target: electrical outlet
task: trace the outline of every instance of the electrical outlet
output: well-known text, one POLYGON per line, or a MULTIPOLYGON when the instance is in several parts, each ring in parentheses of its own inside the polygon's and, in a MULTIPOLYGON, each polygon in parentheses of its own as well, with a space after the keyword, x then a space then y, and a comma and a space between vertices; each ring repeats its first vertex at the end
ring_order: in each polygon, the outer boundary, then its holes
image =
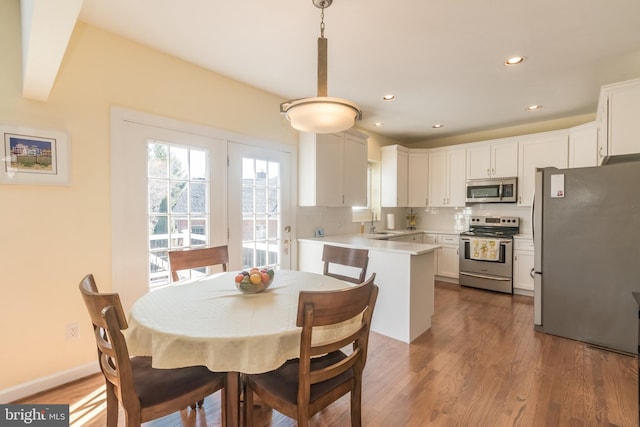
POLYGON ((77 339, 79 336, 79 324, 76 320, 76 322, 73 322, 66 325, 66 334, 65 334, 67 339, 77 339))

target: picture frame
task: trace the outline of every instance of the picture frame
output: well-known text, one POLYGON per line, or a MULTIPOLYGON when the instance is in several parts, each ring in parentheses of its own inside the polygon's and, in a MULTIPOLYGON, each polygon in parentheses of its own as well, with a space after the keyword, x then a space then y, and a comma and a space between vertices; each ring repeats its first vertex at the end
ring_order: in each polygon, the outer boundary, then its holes
POLYGON ((0 124, 0 137, 1 141, 0 158, 0 184, 53 185, 70 186, 69 173, 69 138, 66 132, 58 130, 50 130, 0 124))

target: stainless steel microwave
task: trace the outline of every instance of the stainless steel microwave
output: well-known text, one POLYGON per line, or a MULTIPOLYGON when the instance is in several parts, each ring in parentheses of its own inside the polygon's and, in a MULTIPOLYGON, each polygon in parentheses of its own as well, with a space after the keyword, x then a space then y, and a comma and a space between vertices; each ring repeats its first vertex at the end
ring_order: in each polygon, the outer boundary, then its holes
POLYGON ((487 179, 467 180, 466 185, 466 203, 515 203, 517 200, 517 178, 495 178, 487 179))

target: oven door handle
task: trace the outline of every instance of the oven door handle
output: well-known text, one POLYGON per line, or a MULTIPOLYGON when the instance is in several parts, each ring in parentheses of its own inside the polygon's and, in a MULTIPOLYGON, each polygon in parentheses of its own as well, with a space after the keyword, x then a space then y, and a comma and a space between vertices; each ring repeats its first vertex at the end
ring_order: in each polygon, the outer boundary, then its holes
POLYGON ((511 281, 511 278, 506 278, 493 276, 489 276, 478 274, 468 273, 464 272, 460 272, 459 274, 472 277, 485 279, 497 281, 511 281))
MULTIPOLYGON (((500 240, 500 244, 509 245, 507 244, 512 244, 512 240, 500 240)), ((461 240, 466 242, 470 241, 470 238, 468 237, 461 237, 461 240)))

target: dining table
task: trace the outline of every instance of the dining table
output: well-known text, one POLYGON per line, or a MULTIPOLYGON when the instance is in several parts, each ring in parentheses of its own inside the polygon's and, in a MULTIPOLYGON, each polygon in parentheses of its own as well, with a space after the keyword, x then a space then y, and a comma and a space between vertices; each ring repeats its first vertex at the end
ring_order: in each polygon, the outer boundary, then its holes
MULTIPOLYGON (((289 359, 299 357, 301 328, 296 325, 299 291, 325 291, 342 289, 353 285, 331 277, 319 274, 292 270, 276 270, 273 282, 264 292, 246 294, 237 289, 234 279, 239 272, 227 272, 187 279, 149 292, 134 303, 129 314, 129 326, 126 335, 130 356, 151 356, 153 368, 165 369, 192 366, 205 366, 212 371, 227 373, 225 392, 226 426, 238 426, 240 409, 240 374, 264 373, 276 369, 289 359)), ((314 332, 313 342, 325 342, 349 334, 359 326, 359 319, 355 318, 336 325, 323 327, 314 332)))

